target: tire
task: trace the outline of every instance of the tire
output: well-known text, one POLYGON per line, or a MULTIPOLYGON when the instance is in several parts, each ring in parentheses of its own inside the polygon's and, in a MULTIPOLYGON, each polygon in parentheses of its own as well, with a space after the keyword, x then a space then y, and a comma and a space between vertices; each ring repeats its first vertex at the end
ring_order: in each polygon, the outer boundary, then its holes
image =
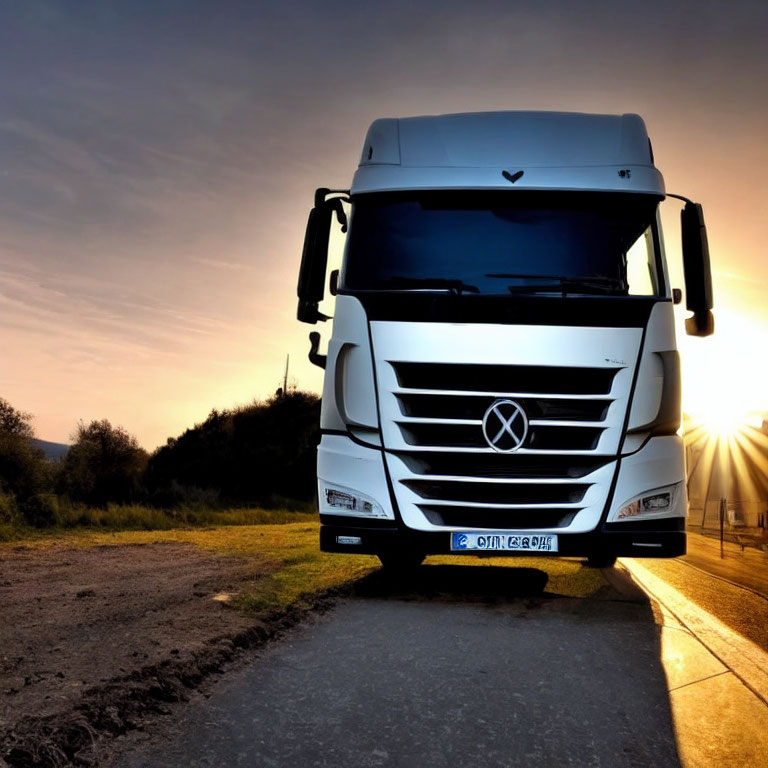
POLYGON ((405 573, 416 570, 424 560, 426 555, 420 552, 404 551, 392 551, 390 552, 381 552, 377 555, 385 572, 394 574, 405 573))
POLYGON ((617 557, 615 554, 607 553, 590 554, 587 558, 586 563, 587 567, 600 568, 607 568, 611 567, 616 563, 617 557))

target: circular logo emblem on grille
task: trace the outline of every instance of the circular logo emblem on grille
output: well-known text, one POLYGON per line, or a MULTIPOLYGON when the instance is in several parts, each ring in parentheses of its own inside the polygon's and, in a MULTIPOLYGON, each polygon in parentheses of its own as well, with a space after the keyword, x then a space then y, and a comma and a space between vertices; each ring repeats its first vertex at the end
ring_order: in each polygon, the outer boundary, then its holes
POLYGON ((518 450, 522 445, 527 435, 529 426, 527 417, 521 406, 512 400, 505 399, 494 402, 485 412, 482 423, 483 434, 489 446, 498 452, 509 453, 518 450))

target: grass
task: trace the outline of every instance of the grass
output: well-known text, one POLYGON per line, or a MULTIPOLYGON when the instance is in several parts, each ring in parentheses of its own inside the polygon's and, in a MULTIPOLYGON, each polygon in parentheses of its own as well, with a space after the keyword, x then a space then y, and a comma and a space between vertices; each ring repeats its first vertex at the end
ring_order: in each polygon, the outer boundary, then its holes
POLYGON ((221 510, 209 508, 182 508, 168 510, 137 505, 121 505, 109 504, 106 509, 79 507, 61 513, 60 525, 64 527, 83 526, 92 526, 118 530, 134 529, 155 530, 166 530, 187 526, 246 525, 281 524, 291 522, 308 522, 315 519, 315 514, 284 509, 241 508, 221 510))
POLYGON ((203 526, 283 524, 293 522, 311 522, 317 520, 314 512, 284 508, 280 509, 246 508, 219 509, 191 507, 164 509, 135 504, 109 504, 105 509, 61 503, 57 505, 50 518, 52 525, 36 527, 25 524, 19 514, 15 522, 0 522, 0 542, 62 535, 68 529, 98 529, 110 531, 133 530, 144 530, 151 531, 203 526))
POLYGON ((18 527, 7 523, 0 523, 0 543, 13 541, 21 538, 21 533, 18 527))

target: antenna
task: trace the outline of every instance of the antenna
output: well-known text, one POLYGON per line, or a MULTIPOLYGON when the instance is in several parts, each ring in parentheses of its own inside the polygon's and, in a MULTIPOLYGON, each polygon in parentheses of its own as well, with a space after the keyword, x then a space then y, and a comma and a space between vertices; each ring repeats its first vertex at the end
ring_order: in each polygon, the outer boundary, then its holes
POLYGON ((289 358, 289 354, 286 355, 286 360, 284 376, 283 385, 283 390, 284 396, 288 391, 287 381, 288 382, 289 358))

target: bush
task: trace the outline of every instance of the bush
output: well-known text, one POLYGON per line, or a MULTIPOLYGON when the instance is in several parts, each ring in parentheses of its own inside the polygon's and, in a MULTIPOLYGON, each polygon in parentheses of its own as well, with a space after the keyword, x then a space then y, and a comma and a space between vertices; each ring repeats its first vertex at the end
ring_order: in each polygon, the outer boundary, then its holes
POLYGON ((120 427, 114 427, 105 419, 100 421, 93 421, 89 425, 79 424, 73 445, 69 448, 60 470, 58 489, 69 496, 72 500, 103 507, 110 502, 128 502, 135 501, 143 496, 142 477, 146 466, 148 455, 138 444, 137 439, 120 427))
POLYGON ((14 497, 13 495, 0 492, 0 524, 16 524, 19 520, 19 516, 14 497))
POLYGON ((51 478, 48 464, 45 460, 43 452, 33 444, 34 433, 31 424, 32 415, 13 408, 6 400, 0 397, 0 492, 15 497, 18 501, 22 501, 35 494, 51 490, 51 478))
MULTIPOLYGON (((315 465, 319 431, 320 398, 310 393, 294 391, 230 411, 212 411, 206 420, 173 439, 150 457, 145 478, 154 504, 189 504, 191 494, 205 491, 220 494, 222 504, 255 505, 272 505, 271 499, 290 499, 313 502, 316 492, 315 465)), ((211 500, 206 498, 203 503, 210 506, 211 500)))
POLYGON ((50 493, 40 493, 30 497, 22 504, 22 512, 25 520, 31 525, 39 528, 57 525, 61 522, 60 516, 59 501, 57 495, 50 493))
POLYGON ((216 488, 204 488, 183 485, 173 478, 167 485, 155 489, 148 498, 153 506, 164 508, 175 507, 183 507, 193 509, 199 509, 216 508, 220 506, 220 491, 216 488))

